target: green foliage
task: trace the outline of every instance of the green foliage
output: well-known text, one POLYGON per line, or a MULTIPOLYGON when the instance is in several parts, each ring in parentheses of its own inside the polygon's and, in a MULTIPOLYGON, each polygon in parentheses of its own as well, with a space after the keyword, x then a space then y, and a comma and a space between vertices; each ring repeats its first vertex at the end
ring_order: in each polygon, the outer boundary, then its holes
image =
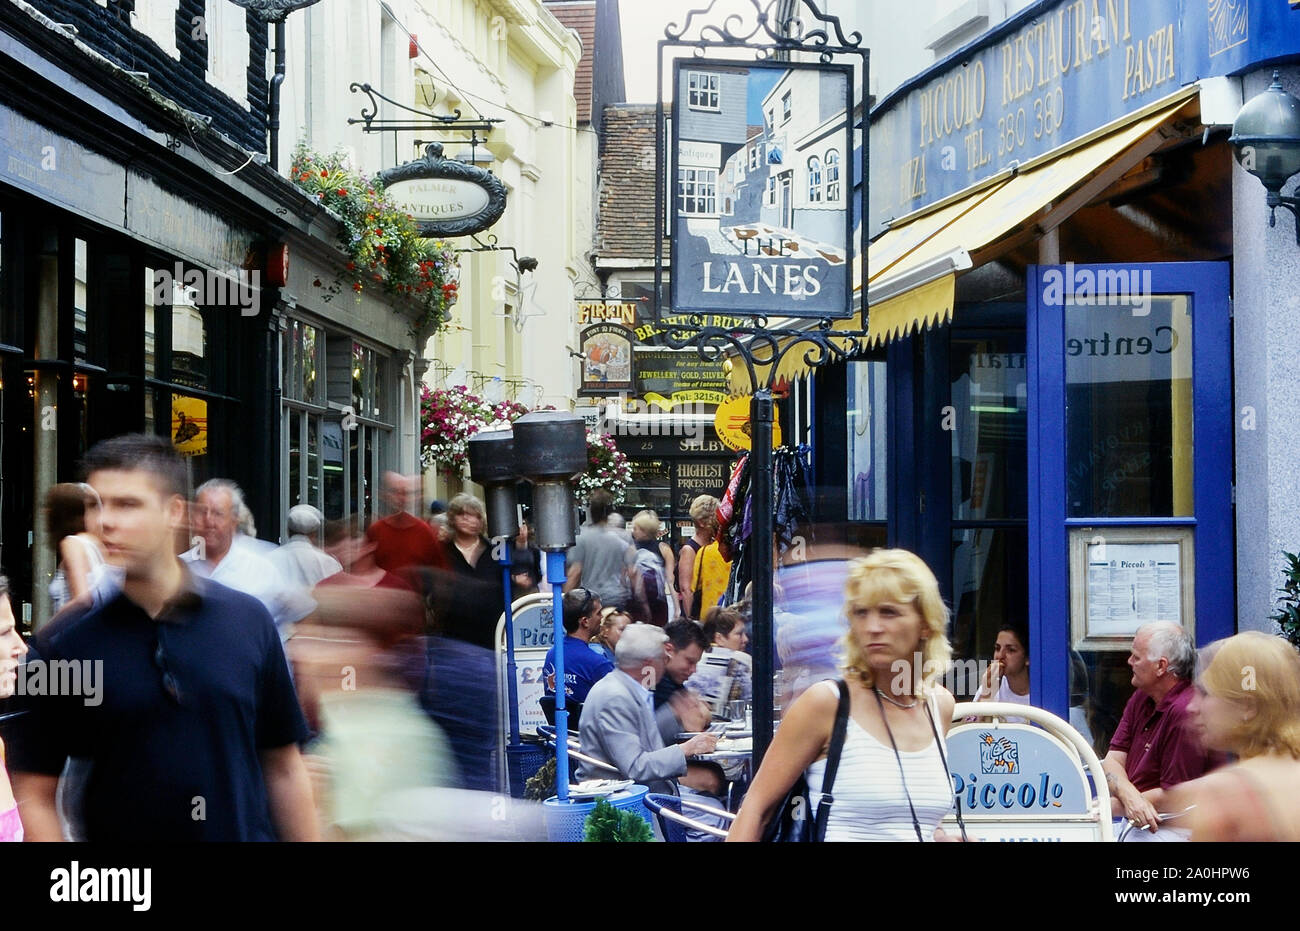
POLYGON ((553 756, 531 777, 525 783, 524 799, 534 801, 544 801, 556 794, 556 777, 557 761, 553 756))
POLYGON ((1288 564, 1284 572, 1284 584, 1278 591, 1280 595, 1278 599, 1278 610, 1271 617, 1278 625, 1283 636, 1293 645, 1300 649, 1300 555, 1283 552, 1288 564))
POLYGON ((617 809, 605 799, 601 799, 587 818, 584 824, 584 842, 650 842, 654 840, 653 832, 647 822, 633 811, 617 809))
POLYGON ((459 261, 449 243, 422 238, 413 218, 387 196, 381 183, 352 169, 341 152, 323 156, 299 144, 289 171, 290 180, 334 214, 343 223, 339 241, 350 257, 345 270, 352 290, 359 294, 365 287, 378 286, 388 294, 414 296, 425 308, 417 328, 431 327, 434 333, 444 326, 458 295, 459 261))

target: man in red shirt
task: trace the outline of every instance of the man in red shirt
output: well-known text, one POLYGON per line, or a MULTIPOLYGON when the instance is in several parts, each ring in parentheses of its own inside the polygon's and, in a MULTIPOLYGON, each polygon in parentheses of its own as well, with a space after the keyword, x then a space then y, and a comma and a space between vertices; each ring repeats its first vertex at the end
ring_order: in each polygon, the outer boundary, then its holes
POLYGON ((1157 622, 1141 627, 1135 636, 1128 662, 1136 690, 1127 705, 1102 763, 1114 805, 1114 815, 1126 817, 1138 829, 1156 830, 1160 824, 1158 816, 1167 790, 1180 783, 1197 778, 1210 768, 1210 759, 1199 740, 1186 709, 1193 693, 1196 652, 1193 640, 1183 628, 1170 622, 1157 622))
POLYGON ((430 567, 448 570, 450 565, 441 542, 429 525, 409 512, 420 496, 420 480, 418 476, 407 477, 391 471, 384 475, 383 498, 391 512, 390 516, 372 522, 365 536, 375 544, 374 560, 379 567, 389 572, 395 572, 412 567, 430 567))

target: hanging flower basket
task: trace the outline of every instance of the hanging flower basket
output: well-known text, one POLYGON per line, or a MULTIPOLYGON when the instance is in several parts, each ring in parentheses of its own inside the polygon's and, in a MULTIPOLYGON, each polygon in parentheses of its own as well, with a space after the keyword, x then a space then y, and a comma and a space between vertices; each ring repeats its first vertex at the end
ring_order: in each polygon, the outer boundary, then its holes
POLYGON ((528 411, 524 405, 508 400, 494 404, 476 396, 460 385, 445 389, 431 389, 426 385, 421 390, 421 461, 425 469, 436 468, 449 475, 461 476, 468 463, 467 445, 470 438, 481 430, 507 426, 528 411))
POLYGON ((616 505, 622 502, 631 479, 631 469, 626 455, 617 449, 614 439, 610 435, 588 430, 587 435, 588 459, 588 470, 578 481, 579 496, 584 499, 595 489, 604 489, 612 495, 616 505))
MULTIPOLYGON (((458 297, 459 259, 448 243, 421 237, 414 219, 387 196, 381 183, 350 168, 341 152, 323 155, 299 144, 289 171, 289 178, 341 221, 340 243, 350 257, 335 292, 346 287, 359 295, 366 287, 377 287, 389 294, 415 297, 424 308, 416 330, 430 329, 434 333, 443 328, 458 297)), ((317 286, 325 287, 317 278, 317 286)))

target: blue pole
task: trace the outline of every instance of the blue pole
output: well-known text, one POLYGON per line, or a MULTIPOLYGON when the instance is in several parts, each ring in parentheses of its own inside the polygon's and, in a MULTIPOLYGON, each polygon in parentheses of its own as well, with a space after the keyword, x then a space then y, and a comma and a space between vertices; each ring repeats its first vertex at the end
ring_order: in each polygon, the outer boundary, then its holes
POLYGON ((556 694, 556 725, 557 793, 559 801, 567 802, 569 798, 569 761, 567 745, 567 721, 568 715, 565 705, 566 683, 564 661, 563 599, 562 587, 565 581, 565 552, 548 552, 546 556, 547 581, 552 585, 555 656, 556 694))
POLYGON ((519 731, 515 649, 513 629, 512 594, 512 553, 511 544, 508 538, 504 542, 504 554, 502 560, 506 644, 507 648, 507 674, 508 704, 510 727, 510 746, 517 748, 520 744, 519 731))

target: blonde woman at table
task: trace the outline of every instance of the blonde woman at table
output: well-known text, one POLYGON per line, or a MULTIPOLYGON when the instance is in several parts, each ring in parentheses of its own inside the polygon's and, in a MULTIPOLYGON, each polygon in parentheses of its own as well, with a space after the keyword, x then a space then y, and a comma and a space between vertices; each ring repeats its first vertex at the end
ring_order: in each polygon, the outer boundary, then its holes
POLYGON ((1192 841, 1300 841, 1300 805, 1295 791, 1300 782, 1300 656, 1287 640, 1256 631, 1243 632, 1201 650, 1202 670, 1188 711, 1206 749, 1233 753, 1239 761, 1172 788, 1162 808, 1177 817, 1169 823, 1190 830, 1192 841))
MULTIPOLYGON (((937 682, 950 663, 951 651, 945 634, 948 617, 934 575, 921 559, 906 550, 878 550, 851 563, 845 589, 845 606, 849 627, 844 639, 843 681, 849 696, 848 721, 832 792, 834 803, 825 817, 825 841, 925 841, 946 839, 938 824, 953 806, 953 792, 943 743, 950 721, 955 699, 937 682)), ((808 781, 809 812, 818 813, 821 786, 839 702, 839 683, 829 680, 805 691, 786 713, 727 839, 739 841, 758 841, 801 775, 808 781)))

